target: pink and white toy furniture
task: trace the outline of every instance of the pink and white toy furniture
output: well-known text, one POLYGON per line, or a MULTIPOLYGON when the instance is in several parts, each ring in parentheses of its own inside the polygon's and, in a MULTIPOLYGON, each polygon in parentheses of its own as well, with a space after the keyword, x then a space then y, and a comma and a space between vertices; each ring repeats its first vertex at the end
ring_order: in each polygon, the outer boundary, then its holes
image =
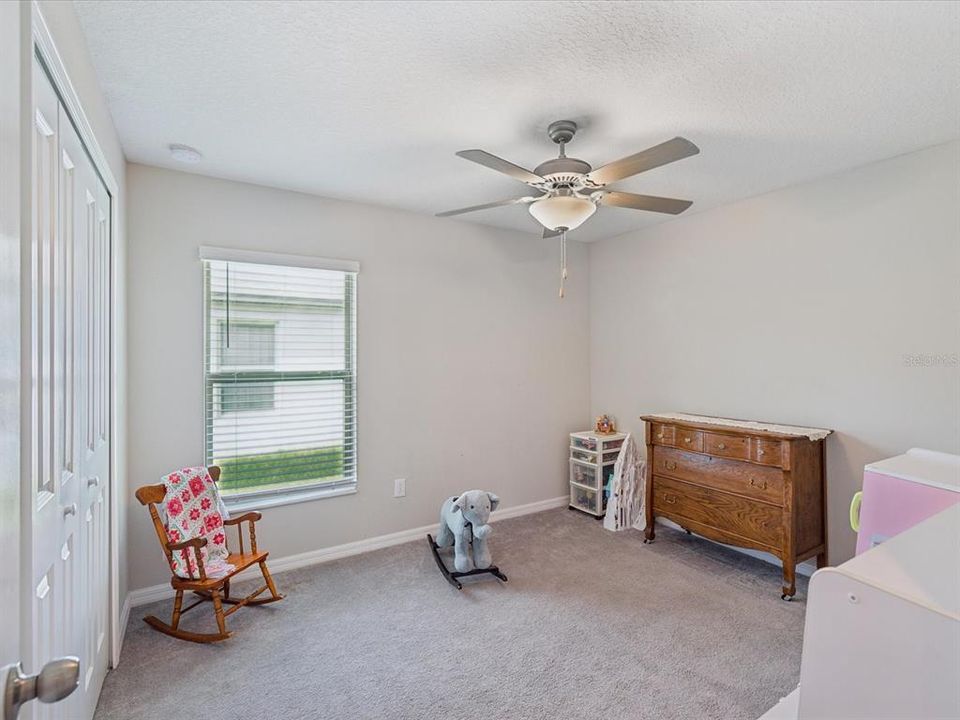
POLYGON ((850 509, 851 527, 858 532, 856 554, 859 555, 885 540, 906 530, 960 501, 960 456, 917 448, 912 448, 905 454, 865 465, 862 491, 855 494, 850 509))

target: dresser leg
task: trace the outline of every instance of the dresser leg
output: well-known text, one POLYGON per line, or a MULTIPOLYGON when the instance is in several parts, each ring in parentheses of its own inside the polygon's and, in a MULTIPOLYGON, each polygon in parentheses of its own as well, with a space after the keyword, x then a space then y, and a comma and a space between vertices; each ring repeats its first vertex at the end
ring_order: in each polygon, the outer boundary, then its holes
POLYGON ((644 531, 645 539, 644 543, 652 543, 655 538, 655 525, 653 522, 649 522, 646 527, 644 531))
POLYGON ((783 591, 781 599, 791 601, 796 592, 795 581, 795 559, 791 558, 783 561, 783 591))

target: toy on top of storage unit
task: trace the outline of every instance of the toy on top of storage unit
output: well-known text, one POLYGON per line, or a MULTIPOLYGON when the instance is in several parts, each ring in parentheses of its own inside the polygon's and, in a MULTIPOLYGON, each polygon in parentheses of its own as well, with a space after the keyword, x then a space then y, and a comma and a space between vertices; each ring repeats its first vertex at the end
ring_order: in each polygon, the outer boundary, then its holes
POLYGON ((614 420, 605 414, 597 417, 595 427, 595 432, 602 434, 615 434, 616 432, 615 424, 614 420))

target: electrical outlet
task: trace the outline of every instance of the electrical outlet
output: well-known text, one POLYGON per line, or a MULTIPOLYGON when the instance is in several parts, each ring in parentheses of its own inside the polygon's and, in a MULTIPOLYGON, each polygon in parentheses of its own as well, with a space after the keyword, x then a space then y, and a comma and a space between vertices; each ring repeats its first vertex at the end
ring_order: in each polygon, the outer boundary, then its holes
POLYGON ((405 486, 406 482, 405 478, 397 478, 394 482, 394 498, 404 497, 406 493, 405 490, 405 486))

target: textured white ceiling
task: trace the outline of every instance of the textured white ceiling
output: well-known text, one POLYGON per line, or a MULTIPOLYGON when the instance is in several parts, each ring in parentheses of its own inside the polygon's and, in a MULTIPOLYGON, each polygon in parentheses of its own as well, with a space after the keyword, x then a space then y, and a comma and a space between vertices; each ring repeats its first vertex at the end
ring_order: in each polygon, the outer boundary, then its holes
MULTIPOLYGON (((328 2, 175 2, 82 0, 75 3, 126 154, 131 161, 429 213, 525 194, 526 186, 454 156, 456 150, 479 147, 530 168, 556 154, 544 131, 551 120, 572 117, 584 126, 567 152, 596 166, 681 134, 700 146, 702 154, 616 184, 617 189, 691 199, 693 212, 960 136, 960 3, 892 2, 328 2), (196 167, 176 164, 166 150, 168 143, 184 143, 199 148, 206 158, 196 167)), ((602 208, 575 236, 591 241, 669 219, 665 216, 617 208, 602 208)), ((537 225, 522 206, 465 215, 462 220, 537 232, 537 225)))

